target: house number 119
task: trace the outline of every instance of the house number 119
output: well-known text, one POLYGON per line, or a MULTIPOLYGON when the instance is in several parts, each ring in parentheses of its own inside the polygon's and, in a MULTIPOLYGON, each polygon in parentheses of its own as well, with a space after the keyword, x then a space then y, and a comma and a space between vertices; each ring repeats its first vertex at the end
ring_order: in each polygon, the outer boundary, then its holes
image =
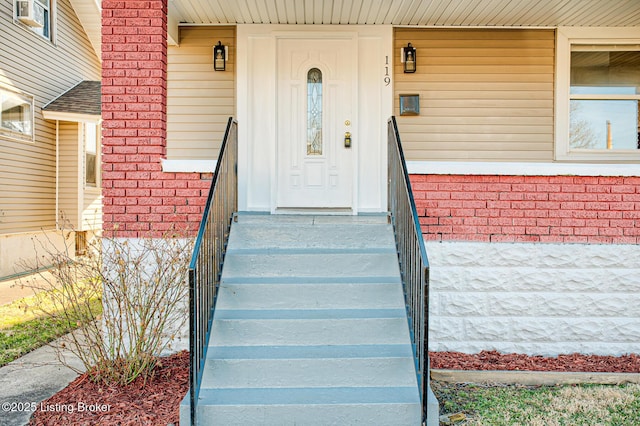
POLYGON ((385 86, 388 86, 390 84, 391 80, 389 73, 389 57, 388 55, 384 58, 386 58, 385 65, 385 75, 384 80, 385 86))

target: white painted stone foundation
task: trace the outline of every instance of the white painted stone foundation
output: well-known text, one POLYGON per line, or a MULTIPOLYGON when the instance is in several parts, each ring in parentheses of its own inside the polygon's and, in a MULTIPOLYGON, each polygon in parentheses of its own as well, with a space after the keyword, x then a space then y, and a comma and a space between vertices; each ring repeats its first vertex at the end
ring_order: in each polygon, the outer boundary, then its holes
POLYGON ((475 353, 485 350, 497 350, 504 353, 521 353, 550 356, 574 352, 603 355, 620 355, 628 353, 640 353, 640 245, 626 245, 545 244, 513 243, 426 242, 430 266, 430 350, 475 353))
MULTIPOLYGON (((173 238, 122 238, 112 239, 104 238, 102 242, 103 276, 111 278, 119 293, 128 290, 128 298, 122 294, 114 299, 105 286, 103 298, 104 318, 109 311, 112 318, 124 318, 124 323, 119 326, 126 330, 128 326, 124 315, 119 313, 118 300, 123 303, 127 302, 131 305, 138 303, 146 307, 152 306, 154 302, 152 295, 146 292, 152 291, 162 295, 163 300, 173 302, 172 308, 157 311, 167 320, 161 338, 161 351, 157 355, 165 356, 183 350, 189 350, 189 321, 188 265, 192 251, 193 240, 173 238), (117 265, 121 259, 128 260, 126 265, 117 265)), ((125 333, 120 336, 128 347, 130 336, 125 333)), ((156 326, 162 318, 156 316, 152 326, 156 326)), ((135 307, 129 306, 130 313, 135 311, 135 307)))

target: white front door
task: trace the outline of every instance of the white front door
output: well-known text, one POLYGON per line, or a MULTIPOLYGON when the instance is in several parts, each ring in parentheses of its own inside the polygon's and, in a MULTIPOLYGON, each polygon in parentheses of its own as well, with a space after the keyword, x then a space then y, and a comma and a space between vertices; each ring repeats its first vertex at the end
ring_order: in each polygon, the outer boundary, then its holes
POLYGON ((354 180, 356 135, 351 135, 351 147, 345 143, 345 135, 352 132, 352 122, 357 117, 354 96, 356 89, 356 43, 352 37, 332 38, 277 38, 277 186, 276 209, 329 209, 354 212, 354 180))

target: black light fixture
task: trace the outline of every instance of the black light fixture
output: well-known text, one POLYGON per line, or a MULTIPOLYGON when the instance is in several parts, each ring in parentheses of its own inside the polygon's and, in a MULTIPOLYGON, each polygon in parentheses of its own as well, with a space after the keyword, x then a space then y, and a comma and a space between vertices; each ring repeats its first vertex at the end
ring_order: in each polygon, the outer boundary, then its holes
POLYGON ((411 43, 407 43, 409 44, 401 49, 401 61, 404 66, 404 73, 416 73, 416 49, 412 47, 411 43))
POLYGON ((215 71, 225 71, 226 67, 227 50, 226 46, 222 45, 220 41, 218 41, 218 44, 213 47, 213 62, 215 71))

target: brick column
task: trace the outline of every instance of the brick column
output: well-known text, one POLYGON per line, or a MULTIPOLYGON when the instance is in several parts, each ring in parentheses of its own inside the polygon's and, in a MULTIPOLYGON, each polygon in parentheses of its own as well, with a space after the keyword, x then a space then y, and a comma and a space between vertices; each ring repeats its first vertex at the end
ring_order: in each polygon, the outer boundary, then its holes
POLYGON ((147 236, 161 227, 153 225, 163 221, 162 211, 175 213, 174 206, 163 206, 164 180, 173 181, 175 176, 161 172, 161 160, 166 154, 167 0, 126 1, 102 0, 102 112, 103 124, 102 175, 104 228, 106 236, 135 237, 147 236))

